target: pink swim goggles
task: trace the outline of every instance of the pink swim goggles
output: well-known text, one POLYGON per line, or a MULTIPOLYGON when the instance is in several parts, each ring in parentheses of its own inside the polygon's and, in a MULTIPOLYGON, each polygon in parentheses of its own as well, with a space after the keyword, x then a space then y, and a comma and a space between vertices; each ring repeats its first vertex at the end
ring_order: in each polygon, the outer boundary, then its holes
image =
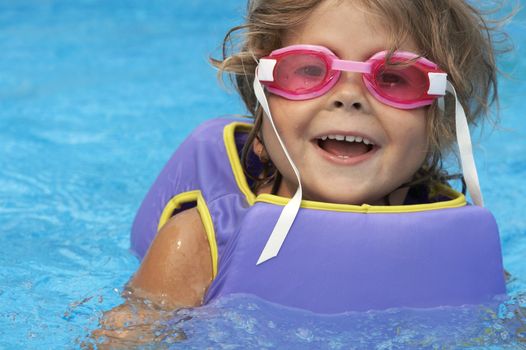
POLYGON ((387 51, 379 52, 364 62, 346 60, 342 60, 325 47, 313 45, 292 45, 273 51, 270 55, 260 59, 257 70, 257 78, 266 88, 270 92, 290 100, 306 100, 321 96, 331 89, 338 82, 342 71, 362 73, 363 81, 369 92, 382 103, 400 109, 412 109, 432 104, 434 100, 445 95, 447 82, 447 74, 438 68, 436 64, 413 53, 400 51, 395 51, 387 61, 387 51))

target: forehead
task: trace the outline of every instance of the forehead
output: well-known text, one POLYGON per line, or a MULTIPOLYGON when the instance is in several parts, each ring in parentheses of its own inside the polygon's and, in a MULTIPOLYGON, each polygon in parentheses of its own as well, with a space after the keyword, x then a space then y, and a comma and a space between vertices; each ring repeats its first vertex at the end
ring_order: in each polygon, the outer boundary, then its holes
POLYGON ((295 44, 312 44, 326 46, 342 58, 351 59, 364 59, 379 51, 397 49, 418 53, 418 48, 411 36, 400 42, 393 30, 393 25, 386 16, 381 15, 359 0, 327 0, 320 3, 301 24, 286 30, 282 38, 283 46, 295 44))

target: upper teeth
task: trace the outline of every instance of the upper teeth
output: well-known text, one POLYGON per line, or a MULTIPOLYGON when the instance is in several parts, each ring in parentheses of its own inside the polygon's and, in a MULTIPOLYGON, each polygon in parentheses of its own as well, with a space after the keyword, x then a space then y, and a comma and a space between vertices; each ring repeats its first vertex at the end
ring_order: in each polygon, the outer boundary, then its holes
POLYGON ((328 135, 320 137, 323 140, 330 139, 334 139, 339 141, 356 142, 362 142, 367 145, 372 144, 370 145, 374 145, 374 143, 368 139, 364 137, 356 136, 333 135, 332 135, 328 135))

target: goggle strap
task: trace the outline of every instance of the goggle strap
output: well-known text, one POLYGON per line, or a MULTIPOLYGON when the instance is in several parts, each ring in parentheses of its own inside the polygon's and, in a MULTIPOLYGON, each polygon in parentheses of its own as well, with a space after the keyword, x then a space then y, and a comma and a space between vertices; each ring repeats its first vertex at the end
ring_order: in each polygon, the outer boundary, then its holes
POLYGON ((474 158, 472 148, 471 136, 470 135, 468 123, 464 110, 457 97, 456 92, 452 84, 448 80, 447 85, 447 91, 451 93, 455 98, 455 118, 457 141, 458 145, 462 170, 468 191, 474 204, 478 206, 482 206, 484 205, 474 158))
POLYGON ((372 69, 372 64, 367 62, 363 62, 351 61, 347 60, 333 59, 331 69, 335 70, 351 72, 370 74, 372 69))
POLYGON ((280 249, 297 215, 300 208, 302 196, 302 189, 300 176, 297 168, 291 158, 280 136, 274 123, 266 97, 262 86, 258 78, 258 68, 256 68, 254 83, 253 84, 255 94, 264 111, 268 117, 276 136, 285 154, 287 159, 292 167, 298 182, 298 187, 296 192, 290 201, 285 205, 263 250, 261 253, 256 265, 258 265, 278 255, 280 249))
POLYGON ((444 97, 441 97, 437 99, 437 106, 440 111, 441 111, 442 115, 444 114, 445 110, 445 102, 444 97))

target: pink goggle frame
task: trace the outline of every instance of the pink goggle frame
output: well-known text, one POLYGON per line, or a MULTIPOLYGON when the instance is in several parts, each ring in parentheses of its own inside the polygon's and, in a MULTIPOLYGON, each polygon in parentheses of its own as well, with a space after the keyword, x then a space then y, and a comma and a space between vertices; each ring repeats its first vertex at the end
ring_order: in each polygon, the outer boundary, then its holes
POLYGON ((364 62, 345 60, 340 59, 328 49, 322 46, 310 45, 292 45, 273 51, 270 55, 260 59, 257 69, 257 78, 266 88, 269 92, 290 100, 305 100, 318 97, 326 93, 338 82, 342 71, 362 73, 363 82, 370 93, 382 103, 400 109, 412 109, 432 104, 438 98, 446 95, 447 74, 438 68, 436 64, 411 52, 395 51, 387 61, 387 51, 379 52, 364 62))

